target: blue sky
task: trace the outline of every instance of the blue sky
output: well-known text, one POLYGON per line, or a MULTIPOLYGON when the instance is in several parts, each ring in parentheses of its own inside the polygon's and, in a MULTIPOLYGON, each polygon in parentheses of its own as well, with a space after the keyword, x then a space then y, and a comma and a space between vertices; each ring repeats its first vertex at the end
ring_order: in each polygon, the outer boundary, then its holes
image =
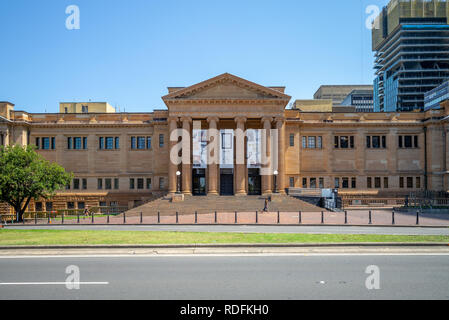
POLYGON ((388 0, 328 0, 314 1, 292 0, 226 0, 127 0, 1 0, 0 5, 0 37, 2 45, 0 52, 0 101, 10 101, 16 104, 16 109, 32 112, 57 112, 60 101, 106 101, 128 112, 148 112, 154 109, 166 109, 160 97, 165 95, 167 86, 188 86, 225 72, 231 73, 266 86, 282 85, 287 87, 286 92, 295 99, 310 99, 321 84, 348 84, 373 83, 373 54, 371 50, 371 31, 365 27, 366 9, 369 5, 384 6, 388 0), (80 30, 67 30, 65 24, 68 15, 64 12, 69 5, 77 5, 80 10, 80 30))

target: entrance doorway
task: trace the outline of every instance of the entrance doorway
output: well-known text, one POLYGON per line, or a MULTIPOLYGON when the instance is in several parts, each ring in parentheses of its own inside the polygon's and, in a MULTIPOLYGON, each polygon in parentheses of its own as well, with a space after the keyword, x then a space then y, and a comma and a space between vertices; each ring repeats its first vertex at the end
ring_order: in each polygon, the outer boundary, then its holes
POLYGON ((260 169, 248 169, 248 195, 260 195, 262 194, 261 181, 260 169))
POLYGON ((234 195, 234 178, 233 169, 221 169, 220 172, 220 195, 225 196, 230 196, 234 195))
POLYGON ((193 169, 192 180, 192 194, 196 196, 202 196, 206 195, 206 170, 204 169, 193 169))

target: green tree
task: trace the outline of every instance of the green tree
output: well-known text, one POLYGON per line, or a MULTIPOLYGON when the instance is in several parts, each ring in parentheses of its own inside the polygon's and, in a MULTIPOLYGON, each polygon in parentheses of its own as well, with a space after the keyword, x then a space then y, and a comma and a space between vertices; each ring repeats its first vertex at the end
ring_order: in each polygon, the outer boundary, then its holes
POLYGON ((31 200, 47 199, 53 196, 57 190, 60 190, 70 183, 73 174, 67 172, 59 165, 48 161, 34 151, 34 146, 23 147, 17 146, 0 147, 0 201, 5 202, 12 206, 15 210, 18 222, 23 221, 23 215, 31 200))

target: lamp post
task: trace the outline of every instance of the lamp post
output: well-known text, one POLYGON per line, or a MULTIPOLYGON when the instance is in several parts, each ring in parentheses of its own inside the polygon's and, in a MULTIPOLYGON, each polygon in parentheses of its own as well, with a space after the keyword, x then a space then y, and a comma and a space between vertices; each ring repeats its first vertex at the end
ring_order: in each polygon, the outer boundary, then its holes
POLYGON ((274 193, 278 193, 277 186, 277 177, 279 173, 276 169, 274 172, 274 193))
POLYGON ((181 172, 179 171, 176 172, 177 180, 177 194, 178 194, 182 193, 180 191, 180 180, 181 172))

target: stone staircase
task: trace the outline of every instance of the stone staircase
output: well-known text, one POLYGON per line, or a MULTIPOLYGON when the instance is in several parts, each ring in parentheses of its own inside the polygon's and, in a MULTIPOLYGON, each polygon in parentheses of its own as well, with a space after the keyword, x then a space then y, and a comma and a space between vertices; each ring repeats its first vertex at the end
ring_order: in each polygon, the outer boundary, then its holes
MULTIPOLYGON (((192 214, 196 211, 199 214, 205 214, 217 212, 249 212, 262 211, 264 207, 265 198, 261 196, 226 197, 224 196, 186 196, 183 202, 172 203, 169 196, 167 196, 132 209, 126 212, 126 216, 137 216, 141 213, 145 216, 157 215, 158 211, 162 215, 174 215, 177 211, 180 215, 185 214, 192 214)), ((323 209, 300 200, 286 195, 282 195, 277 197, 275 201, 270 202, 268 207, 270 212, 296 212, 300 211, 307 212, 321 212, 323 209)))

